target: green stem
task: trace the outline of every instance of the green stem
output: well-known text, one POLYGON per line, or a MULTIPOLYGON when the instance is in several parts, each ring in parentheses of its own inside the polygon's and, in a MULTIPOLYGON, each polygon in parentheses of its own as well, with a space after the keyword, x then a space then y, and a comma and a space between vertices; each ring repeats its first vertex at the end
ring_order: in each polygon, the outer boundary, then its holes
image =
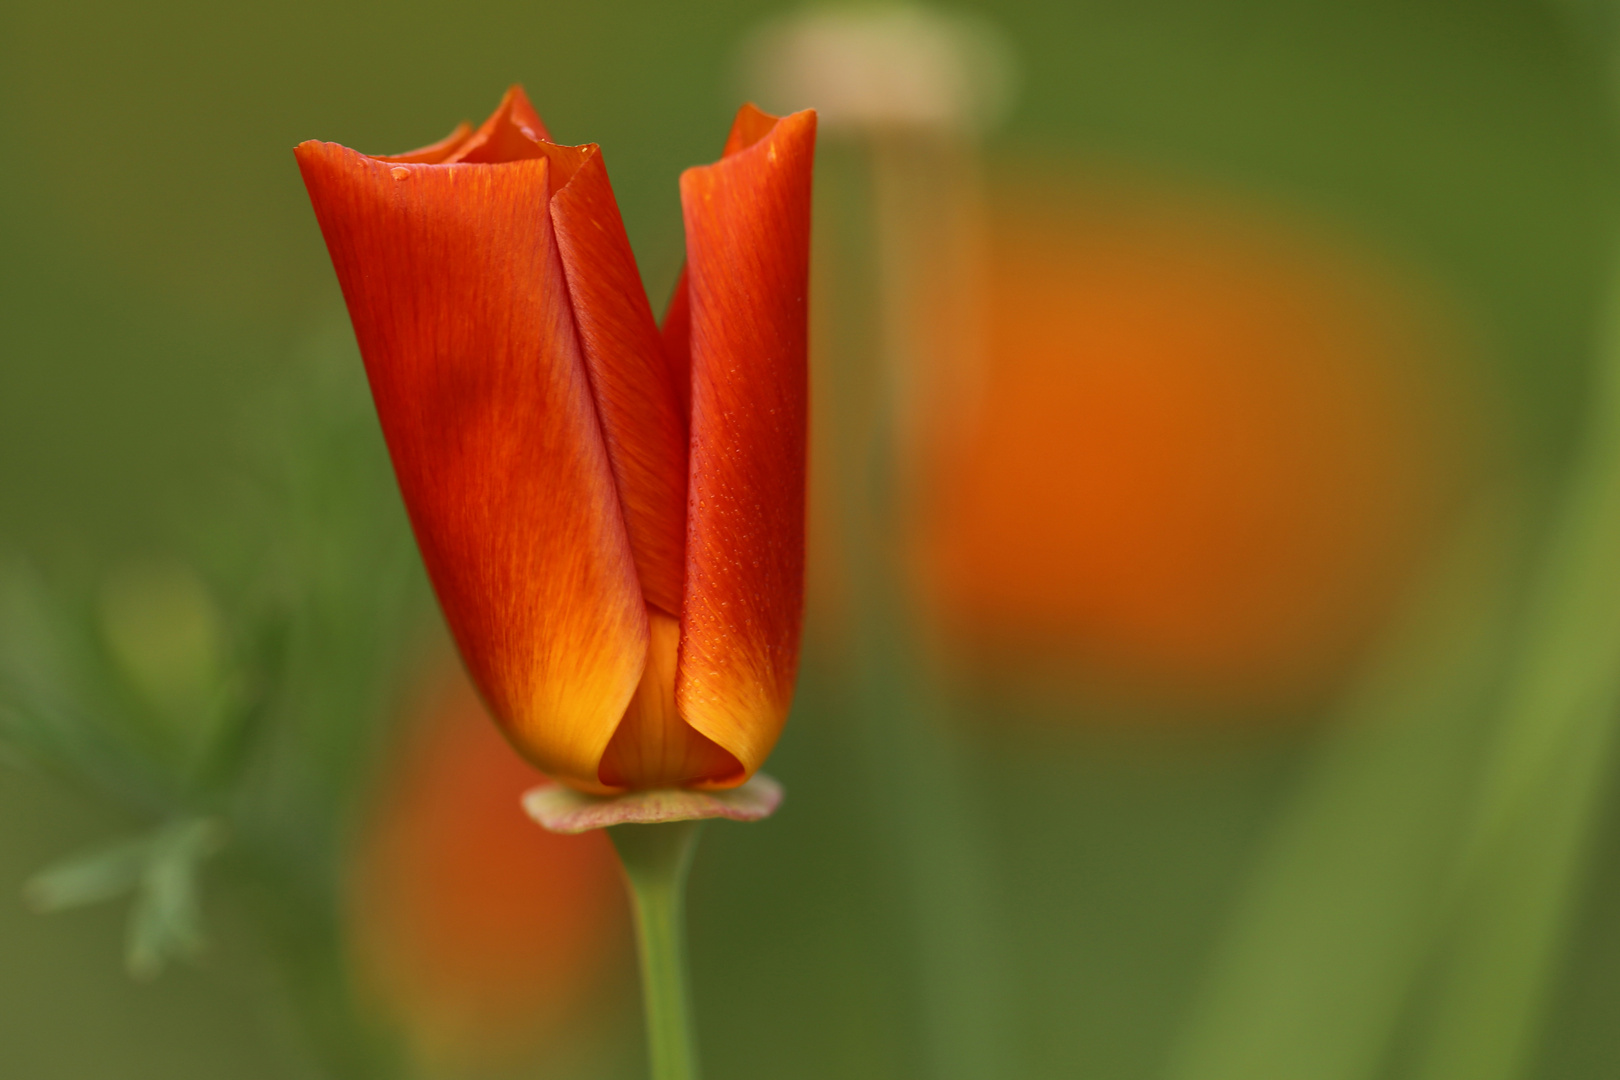
POLYGON ((685 884, 701 821, 686 821, 646 825, 636 824, 615 826, 608 829, 624 869, 633 904, 643 987, 651 1080, 697 1080, 699 1072, 688 1001, 683 910, 685 884))

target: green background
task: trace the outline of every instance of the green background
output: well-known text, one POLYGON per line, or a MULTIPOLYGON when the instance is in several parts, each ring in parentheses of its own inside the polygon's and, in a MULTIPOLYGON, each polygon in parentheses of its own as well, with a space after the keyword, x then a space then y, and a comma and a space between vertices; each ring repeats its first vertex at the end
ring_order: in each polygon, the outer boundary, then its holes
MULTIPOLYGON (((715 155, 738 95, 731 73, 739 40, 779 6, 738 3, 357 4, 4 3, 0 8, 0 115, 10 151, 0 175, 0 545, 68 575, 167 548, 231 460, 242 406, 274 385, 312 340, 346 331, 340 298, 289 151, 307 137, 388 153, 434 140, 462 118, 481 119, 509 82, 522 81, 560 141, 601 143, 655 304, 668 290, 681 259, 677 172, 715 155)), ((1569 455, 1614 249, 1618 176, 1614 97, 1596 28, 1558 7, 1524 2, 1028 2, 964 5, 1003 28, 1021 60, 1019 103, 989 147, 992 162, 1039 155, 1122 161, 1277 201, 1371 237, 1444 284, 1477 319, 1521 417, 1528 459, 1550 476, 1569 455)), ((993 959, 984 1004, 1005 1036, 1007 1076, 1157 1077, 1245 868, 1311 749, 1309 733, 1230 741, 1097 734, 1011 722, 967 729, 957 746, 979 788, 991 918, 976 948, 993 959)), ((908 910, 884 824, 872 820, 857 717, 843 708, 836 679, 810 659, 796 714, 771 768, 790 788, 789 807, 768 827, 711 829, 694 876, 691 916, 702 1041, 713 1077, 930 1076, 928 969, 907 936, 908 910)), ((22 881, 46 862, 125 825, 113 811, 32 774, 0 772, 0 1073, 21 1078, 313 1076, 254 944, 225 904, 208 909, 217 944, 205 963, 139 986, 122 974, 120 905, 41 919, 17 901, 22 881)), ((1607 804, 1535 1075, 1548 1078, 1608 1076, 1620 1065, 1620 816, 1607 804)), ((964 704, 1008 715, 1033 703, 964 704)))

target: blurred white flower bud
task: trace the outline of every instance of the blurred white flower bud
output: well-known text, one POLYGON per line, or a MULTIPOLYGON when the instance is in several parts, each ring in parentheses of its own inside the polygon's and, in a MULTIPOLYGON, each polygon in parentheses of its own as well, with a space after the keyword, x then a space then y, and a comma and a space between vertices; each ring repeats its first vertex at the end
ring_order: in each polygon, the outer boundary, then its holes
POLYGON ((908 5, 842 8, 814 8, 770 21, 751 34, 740 53, 743 91, 770 111, 781 113, 808 107, 817 108, 823 128, 832 131, 894 126, 984 133, 1005 117, 1015 99, 1017 74, 1012 48, 995 26, 977 18, 908 5))

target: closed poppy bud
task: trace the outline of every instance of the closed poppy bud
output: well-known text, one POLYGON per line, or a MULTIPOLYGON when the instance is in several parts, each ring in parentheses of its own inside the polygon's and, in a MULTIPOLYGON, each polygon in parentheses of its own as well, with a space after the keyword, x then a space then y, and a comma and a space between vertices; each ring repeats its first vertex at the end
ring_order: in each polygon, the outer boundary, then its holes
POLYGON ((652 317, 598 146, 557 146, 521 91, 514 87, 485 124, 410 154, 371 157, 331 143, 305 142, 295 151, 352 318, 392 461, 426 566, 467 668, 513 744, 542 770, 580 790, 603 793, 664 786, 734 788, 757 771, 781 732, 796 678, 802 610, 806 412, 806 292, 814 112, 776 118, 744 106, 719 163, 686 171, 680 182, 689 261, 661 330, 652 317))

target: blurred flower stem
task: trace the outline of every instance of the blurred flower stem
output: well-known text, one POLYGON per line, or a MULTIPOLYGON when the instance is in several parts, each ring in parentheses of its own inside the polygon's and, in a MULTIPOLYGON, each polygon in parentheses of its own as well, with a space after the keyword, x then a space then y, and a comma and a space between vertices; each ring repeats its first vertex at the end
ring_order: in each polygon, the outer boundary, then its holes
POLYGON ((953 718, 909 561, 908 534, 927 492, 918 489, 921 449, 964 424, 976 404, 982 354, 983 250, 980 137, 1006 113, 1016 88, 1016 60, 996 27, 976 18, 913 5, 843 6, 812 6, 765 23, 751 37, 741 58, 750 93, 771 106, 813 101, 821 118, 813 267, 811 606, 821 609, 823 643, 851 693, 845 708, 870 797, 867 812, 898 900, 895 919, 912 952, 912 984, 918 1000, 917 1073, 933 1080, 983 1080, 1020 1073, 1012 1051, 991 839, 970 773, 971 754, 953 718))
POLYGON ((970 287, 976 183, 976 155, 953 134, 894 130, 829 141, 821 157, 818 270, 815 415, 835 418, 837 429, 817 431, 814 473, 826 477, 817 512, 825 521, 822 543, 837 576, 840 661, 852 690, 850 711, 873 800, 870 812, 893 869, 915 967, 924 1076, 941 1080, 969 1080, 1015 1074, 1003 1010, 1005 979, 987 824, 968 776, 970 754, 954 721, 912 586, 905 541, 919 498, 914 450, 971 405, 972 335, 977 299, 970 287))
POLYGON ((700 1074, 691 1017, 685 943, 684 898, 687 877, 702 822, 691 820, 650 824, 625 824, 607 829, 621 860, 633 906, 641 974, 651 1080, 696 1080, 700 1074))

